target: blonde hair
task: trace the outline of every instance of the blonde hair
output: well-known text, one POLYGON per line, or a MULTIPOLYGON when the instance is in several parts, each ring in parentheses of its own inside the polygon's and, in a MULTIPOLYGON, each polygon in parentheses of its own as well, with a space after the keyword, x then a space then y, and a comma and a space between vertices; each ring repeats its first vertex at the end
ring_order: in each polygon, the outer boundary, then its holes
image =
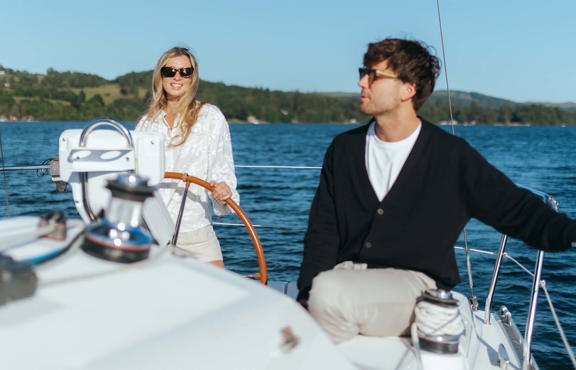
POLYGON ((180 130, 181 134, 177 143, 170 143, 170 145, 178 146, 184 143, 188 137, 194 124, 196 123, 201 108, 204 103, 196 99, 196 96, 199 84, 199 79, 198 64, 195 57, 187 48, 179 47, 173 47, 164 53, 159 59, 153 72, 152 83, 152 100, 145 115, 146 116, 153 119, 167 109, 167 97, 162 84, 162 77, 160 73, 160 69, 165 66, 166 61, 171 58, 181 56, 187 56, 190 60, 193 69, 193 73, 191 77, 191 87, 179 100, 176 106, 176 110, 177 114, 175 124, 180 124, 180 130))

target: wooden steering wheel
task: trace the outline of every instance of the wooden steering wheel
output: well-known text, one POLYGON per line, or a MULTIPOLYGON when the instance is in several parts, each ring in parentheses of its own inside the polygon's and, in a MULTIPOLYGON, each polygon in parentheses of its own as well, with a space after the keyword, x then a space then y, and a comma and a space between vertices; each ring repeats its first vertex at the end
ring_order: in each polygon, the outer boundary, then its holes
MULTIPOLYGON (((263 249, 257 233, 253 225, 245 213, 235 201, 230 198, 224 201, 236 214, 240 218, 248 232, 253 244, 256 254, 259 268, 259 272, 249 277, 260 280, 262 284, 267 285, 267 268, 263 249)), ((169 179, 178 179, 186 183, 186 189, 188 189, 191 183, 193 183, 203 187, 212 192, 215 187, 206 181, 193 176, 178 172, 165 172, 164 178, 169 179)))

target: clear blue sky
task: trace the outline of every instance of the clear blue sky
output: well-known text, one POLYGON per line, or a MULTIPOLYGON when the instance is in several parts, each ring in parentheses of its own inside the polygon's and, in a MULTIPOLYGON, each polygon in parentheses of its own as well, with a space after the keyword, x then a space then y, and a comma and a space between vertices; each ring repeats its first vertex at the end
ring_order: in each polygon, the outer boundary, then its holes
MULTIPOLYGON (((129 72, 151 70, 161 53, 176 44, 190 47, 199 59, 201 78, 209 81, 282 90, 357 92, 357 68, 368 43, 387 37, 405 37, 421 39, 436 48, 438 55, 442 57, 436 0, 373 1, 303 0, 250 0, 122 1, 23 0, 4 2, 0 7, 0 65, 13 69, 43 74, 48 69, 94 73, 109 80, 129 72)), ((450 89, 476 92, 519 102, 576 102, 576 48, 573 42, 576 31, 576 2, 571 0, 559 1, 501 0, 440 0, 450 89)), ((446 89, 445 74, 443 70, 436 89, 446 89)))

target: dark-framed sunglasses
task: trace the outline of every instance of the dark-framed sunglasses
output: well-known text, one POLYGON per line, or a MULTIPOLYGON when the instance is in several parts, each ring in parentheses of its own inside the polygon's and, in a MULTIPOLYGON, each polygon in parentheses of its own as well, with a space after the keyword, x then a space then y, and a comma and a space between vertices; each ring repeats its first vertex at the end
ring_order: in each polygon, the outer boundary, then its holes
POLYGON ((388 78, 397 79, 398 75, 388 71, 367 68, 365 67, 360 67, 359 69, 358 67, 359 75, 359 79, 361 79, 366 75, 368 75, 369 81, 370 84, 379 77, 384 78, 388 78))
POLYGON ((174 77, 178 72, 182 78, 190 78, 194 72, 194 68, 192 67, 177 68, 166 66, 162 67, 161 66, 160 72, 161 76, 165 78, 169 78, 174 77))

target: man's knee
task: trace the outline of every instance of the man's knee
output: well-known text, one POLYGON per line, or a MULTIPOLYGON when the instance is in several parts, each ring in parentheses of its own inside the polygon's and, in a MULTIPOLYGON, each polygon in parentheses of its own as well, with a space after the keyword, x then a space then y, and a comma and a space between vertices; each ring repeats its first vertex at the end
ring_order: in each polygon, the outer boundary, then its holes
POLYGON ((308 303, 309 309, 314 316, 314 312, 327 311, 329 306, 333 309, 337 309, 339 306, 339 298, 341 295, 341 285, 338 284, 338 280, 332 270, 323 272, 316 276, 313 280, 308 303))
POLYGON ((308 306, 310 313, 335 341, 343 341, 359 333, 374 336, 397 336, 404 332, 412 320, 413 310, 416 298, 425 289, 427 284, 420 285, 419 275, 391 270, 368 270, 362 271, 334 270, 326 271, 318 275, 313 281, 308 306))
POLYGON ((343 286, 340 275, 332 270, 319 274, 313 281, 308 302, 308 309, 311 315, 335 342, 341 342, 349 339, 358 334, 359 330, 357 322, 352 318, 349 305, 351 302, 346 297, 346 288, 343 286))

